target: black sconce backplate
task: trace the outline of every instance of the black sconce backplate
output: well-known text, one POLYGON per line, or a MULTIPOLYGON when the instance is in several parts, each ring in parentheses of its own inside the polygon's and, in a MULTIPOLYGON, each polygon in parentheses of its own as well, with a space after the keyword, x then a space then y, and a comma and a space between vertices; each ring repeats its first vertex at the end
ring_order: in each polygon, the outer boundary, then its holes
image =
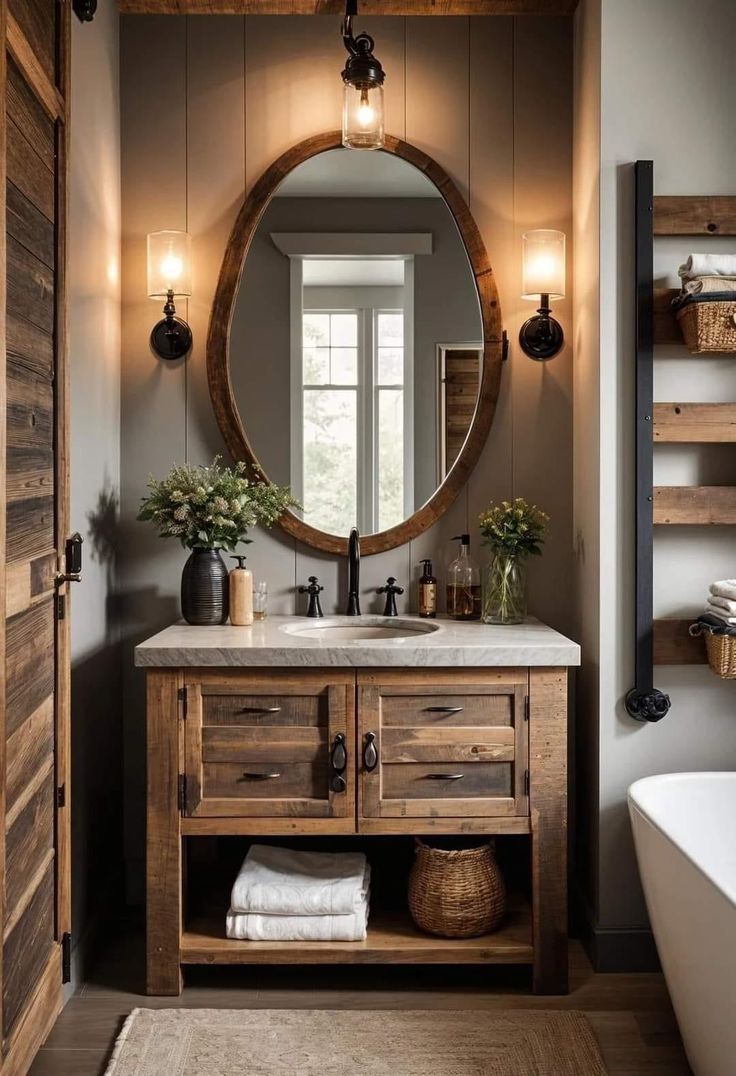
POLYGON ((188 324, 182 319, 176 316, 170 316, 160 320, 154 327, 151 333, 150 342, 153 351, 161 358, 167 360, 176 360, 185 356, 192 347, 192 333, 188 324))
POLYGON ((543 295, 542 305, 536 314, 528 319, 522 326, 519 335, 520 345, 525 354, 537 361, 545 361, 557 355, 564 345, 564 335, 561 325, 552 317, 543 295))

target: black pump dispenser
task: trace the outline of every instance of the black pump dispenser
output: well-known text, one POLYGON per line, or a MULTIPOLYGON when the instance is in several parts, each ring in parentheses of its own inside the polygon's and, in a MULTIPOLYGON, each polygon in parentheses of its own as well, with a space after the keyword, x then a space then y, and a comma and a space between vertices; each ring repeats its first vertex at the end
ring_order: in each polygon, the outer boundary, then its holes
POLYGON ((246 555, 231 555, 231 559, 238 561, 238 569, 245 569, 245 562, 247 558, 246 555))
POLYGON ((454 536, 453 540, 459 540, 462 546, 469 547, 470 545, 470 535, 466 533, 458 536, 454 536))

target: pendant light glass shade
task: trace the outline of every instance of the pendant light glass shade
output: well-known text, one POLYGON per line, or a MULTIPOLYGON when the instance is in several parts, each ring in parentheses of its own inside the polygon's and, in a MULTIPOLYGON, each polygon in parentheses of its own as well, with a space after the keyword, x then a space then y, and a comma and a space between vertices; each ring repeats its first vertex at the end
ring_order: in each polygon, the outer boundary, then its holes
POLYGON ((382 85, 355 85, 345 81, 343 93, 343 106, 342 139, 344 147, 358 149, 372 149, 381 148, 384 144, 384 97, 382 85))

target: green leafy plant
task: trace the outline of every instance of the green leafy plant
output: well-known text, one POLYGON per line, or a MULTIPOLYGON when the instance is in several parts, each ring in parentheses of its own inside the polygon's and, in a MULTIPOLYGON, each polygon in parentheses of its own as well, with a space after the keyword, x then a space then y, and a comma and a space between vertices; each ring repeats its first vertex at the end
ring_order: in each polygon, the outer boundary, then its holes
POLYGON ((177 537, 185 548, 221 548, 231 551, 240 543, 248 543, 247 533, 256 524, 270 526, 290 507, 298 505, 287 488, 248 478, 246 464, 239 462, 233 468, 221 466, 219 455, 210 466, 174 466, 166 477, 160 480, 150 477, 147 484, 149 493, 143 500, 137 519, 152 522, 162 538, 177 537))
POLYGON ((496 554, 519 557, 541 554, 549 516, 535 505, 529 505, 524 498, 517 498, 512 501, 504 501, 499 505, 492 505, 479 516, 479 525, 485 544, 489 545, 496 554))

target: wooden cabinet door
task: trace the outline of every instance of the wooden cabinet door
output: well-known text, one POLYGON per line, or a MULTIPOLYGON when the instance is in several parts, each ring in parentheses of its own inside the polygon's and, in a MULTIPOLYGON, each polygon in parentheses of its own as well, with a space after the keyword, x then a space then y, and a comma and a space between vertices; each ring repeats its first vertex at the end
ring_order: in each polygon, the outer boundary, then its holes
POLYGON ((325 832, 330 832, 334 820, 348 820, 353 827, 355 803, 355 756, 354 673, 276 670, 252 675, 245 673, 219 677, 215 672, 185 678, 186 712, 184 723, 185 761, 183 806, 187 816, 325 819, 325 832))
POLYGON ((2 1072, 25 1073, 61 1006, 66 962, 61 955, 70 930, 69 765, 69 614, 63 616, 56 596, 66 601, 65 587, 54 588, 68 534, 67 420, 64 287, 67 72, 70 4, 51 0, 0 0, 0 109, 3 115, 0 154, 0 199, 1 225, 0 374, 5 400, 0 428, 3 500, 0 551, 5 612, 2 621, 4 661, 1 798, 3 874, 2 897, 2 1072))
POLYGON ((358 673, 358 698, 360 765, 360 818, 469 818, 515 816, 528 814, 527 775, 528 764, 527 719, 528 674, 526 670, 503 670, 395 671, 358 673))

